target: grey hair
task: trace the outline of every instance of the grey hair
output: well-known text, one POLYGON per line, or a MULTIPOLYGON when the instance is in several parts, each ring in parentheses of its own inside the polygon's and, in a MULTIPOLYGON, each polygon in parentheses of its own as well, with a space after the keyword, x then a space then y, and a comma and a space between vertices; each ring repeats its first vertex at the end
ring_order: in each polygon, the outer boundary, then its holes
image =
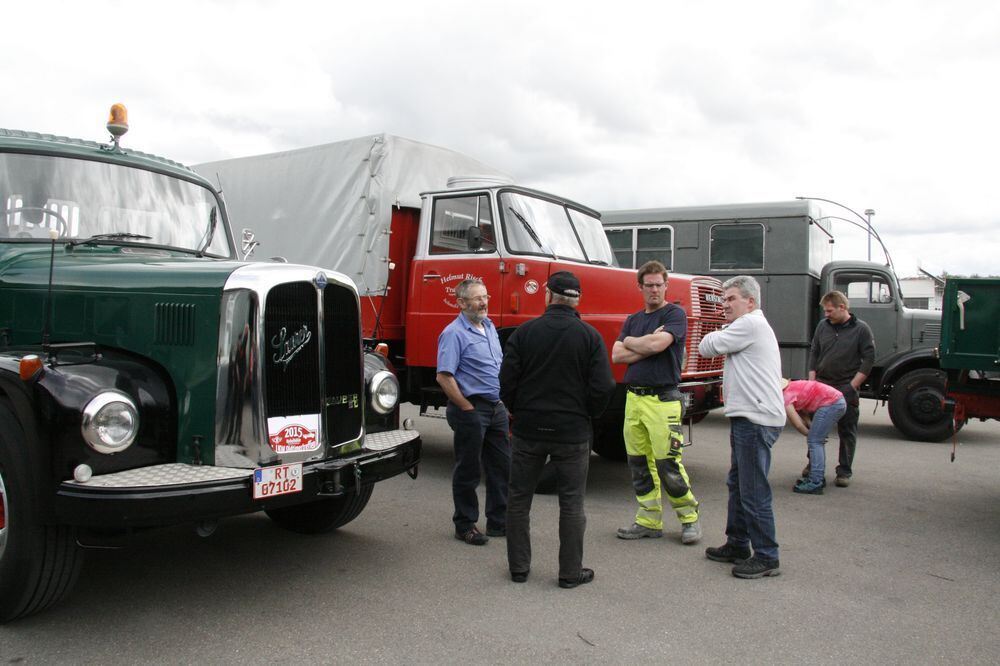
POLYGON ((580 297, 572 297, 556 293, 549 290, 550 298, 550 304, 560 304, 569 306, 575 308, 579 306, 580 297))
POLYGON ((743 275, 738 275, 725 281, 722 286, 724 291, 730 288, 735 288, 739 290, 741 296, 746 299, 753 299, 757 306, 761 307, 760 290, 759 284, 753 276, 743 275))
POLYGON ((463 280, 456 288, 455 291, 456 298, 460 298, 465 299, 470 288, 475 285, 485 286, 484 282, 480 279, 476 278, 471 278, 463 280))

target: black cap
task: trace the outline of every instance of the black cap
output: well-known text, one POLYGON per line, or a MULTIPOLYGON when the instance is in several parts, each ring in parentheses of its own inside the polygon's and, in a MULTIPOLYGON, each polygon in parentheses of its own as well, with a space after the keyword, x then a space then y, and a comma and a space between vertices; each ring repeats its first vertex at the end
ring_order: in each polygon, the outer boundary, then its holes
POLYGON ((569 297, 579 298, 581 294, 581 289, 579 280, 574 274, 568 271, 559 271, 552 274, 548 279, 546 286, 553 293, 569 297))

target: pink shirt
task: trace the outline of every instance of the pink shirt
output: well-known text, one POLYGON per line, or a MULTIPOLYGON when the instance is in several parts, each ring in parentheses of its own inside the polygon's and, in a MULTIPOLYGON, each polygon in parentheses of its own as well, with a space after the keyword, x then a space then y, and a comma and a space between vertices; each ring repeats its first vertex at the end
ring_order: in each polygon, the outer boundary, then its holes
POLYGON ((784 391, 784 405, 793 405, 796 410, 808 413, 814 413, 822 407, 829 406, 844 396, 839 390, 818 381, 798 380, 791 381, 784 391))

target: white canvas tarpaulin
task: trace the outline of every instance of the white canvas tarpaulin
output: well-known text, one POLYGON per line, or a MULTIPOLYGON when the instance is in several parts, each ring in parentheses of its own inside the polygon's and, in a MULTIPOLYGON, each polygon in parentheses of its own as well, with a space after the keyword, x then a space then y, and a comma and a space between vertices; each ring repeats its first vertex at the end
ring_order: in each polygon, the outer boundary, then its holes
MULTIPOLYGON (((192 168, 221 188, 237 238, 244 227, 253 230, 260 245, 250 259, 265 260, 278 255, 293 263, 308 264, 343 273, 352 279, 362 295, 381 294, 388 278, 389 230, 393 206, 420 208, 422 191, 445 189, 449 176, 474 176, 509 179, 506 174, 462 154, 447 149, 386 134, 381 134, 296 150, 199 164, 192 168)), ((394 263, 410 258, 392 257, 394 263)))

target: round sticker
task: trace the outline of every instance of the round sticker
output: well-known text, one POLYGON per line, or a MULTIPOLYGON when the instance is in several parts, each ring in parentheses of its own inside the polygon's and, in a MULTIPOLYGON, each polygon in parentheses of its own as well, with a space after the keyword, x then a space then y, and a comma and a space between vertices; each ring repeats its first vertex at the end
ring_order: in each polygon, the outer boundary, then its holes
POLYGON ((531 279, 525 282, 524 287, 525 292, 529 294, 535 294, 538 290, 539 286, 536 280, 531 279))

